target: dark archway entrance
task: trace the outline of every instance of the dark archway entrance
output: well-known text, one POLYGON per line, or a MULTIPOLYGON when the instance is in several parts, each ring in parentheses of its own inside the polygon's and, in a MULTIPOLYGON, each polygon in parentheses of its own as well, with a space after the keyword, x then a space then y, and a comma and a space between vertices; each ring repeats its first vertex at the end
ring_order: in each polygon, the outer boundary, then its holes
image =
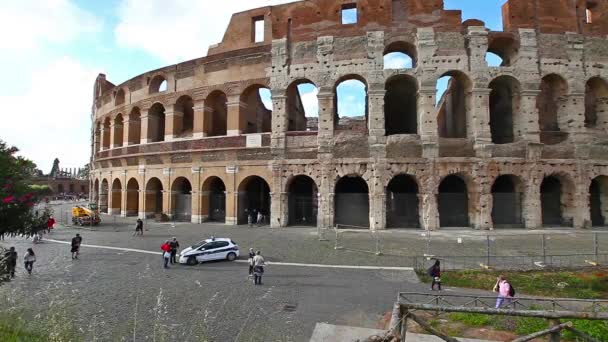
POLYGON ((458 176, 452 175, 445 178, 441 183, 439 187, 439 205, 440 227, 469 227, 468 196, 467 186, 464 180, 458 176))
POLYGON ((135 178, 131 178, 127 184, 127 196, 126 211, 127 209, 126 216, 137 216, 139 212, 139 184, 135 178))
POLYGON ((401 75, 390 79, 386 82, 386 93, 384 101, 385 127, 386 135, 401 134, 418 134, 417 123, 417 118, 418 86, 415 78, 405 75, 401 75))
POLYGON ((146 187, 145 204, 145 209, 146 215, 153 215, 162 214, 163 206, 163 186, 161 182, 158 178, 151 178, 148 182, 146 187))
POLYGON ((519 228, 523 227, 522 212, 521 210, 522 206, 522 194, 519 188, 520 184, 519 180, 517 177, 510 175, 503 175, 496 179, 492 187, 492 196, 493 200, 492 215, 492 220, 495 228, 519 228))
POLYGON ((600 176, 592 180, 589 191, 590 205, 590 214, 592 226, 606 226, 606 218, 608 214, 608 177, 604 176, 600 176))
POLYGON ((548 226, 560 226, 564 224, 564 220, 561 200, 562 196, 562 185, 559 179, 553 176, 549 176, 544 179, 541 185, 541 199, 542 221, 543 225, 548 226))
POLYGON ((387 187, 386 196, 387 228, 420 228, 418 192, 418 186, 414 178, 408 175, 398 175, 391 180, 387 187))
POLYGON ((101 184, 99 197, 100 201, 99 210, 103 213, 108 213, 109 187, 108 180, 104 179, 101 184))
POLYGON ((315 183, 309 176, 297 176, 291 180, 288 190, 288 225, 295 226, 316 226, 317 222, 318 204, 318 191, 315 183))
POLYGON ((334 210, 335 220, 335 225, 351 226, 350 228, 362 227, 369 228, 369 189, 367 183, 361 177, 351 176, 345 176, 338 181, 335 188, 334 210))
POLYGON ((270 188, 267 182, 262 178, 258 176, 250 176, 241 182, 238 189, 238 224, 247 224, 249 214, 253 214, 253 223, 264 224, 269 223, 270 213, 270 188), (257 222, 257 215, 259 211, 263 216, 263 222, 257 222))
POLYGON ((208 221, 225 223, 226 213, 226 188, 224 182, 218 177, 212 177, 207 179, 203 185, 203 199, 202 204, 203 216, 207 216, 208 221))
POLYGON ((191 184, 189 180, 183 177, 178 177, 173 183, 171 191, 171 211, 173 220, 176 221, 191 222, 192 206, 192 188, 191 184))

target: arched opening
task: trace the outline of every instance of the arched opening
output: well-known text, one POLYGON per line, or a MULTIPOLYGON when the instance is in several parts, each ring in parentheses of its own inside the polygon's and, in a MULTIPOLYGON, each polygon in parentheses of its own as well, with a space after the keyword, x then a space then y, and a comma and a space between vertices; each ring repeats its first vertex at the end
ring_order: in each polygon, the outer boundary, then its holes
POLYGON ((151 178, 148 182, 146 186, 145 203, 145 207, 146 217, 161 215, 163 211, 163 186, 161 181, 157 178, 151 178))
POLYGON ((293 82, 287 89, 287 108, 286 108, 288 119, 288 131, 318 131, 319 104, 318 101, 318 88, 311 81, 303 79, 293 82))
POLYGON ((467 186, 464 180, 458 175, 451 175, 445 178, 444 178, 439 187, 439 199, 438 203, 439 207, 440 227, 469 227, 468 196, 467 186))
POLYGON ((592 128, 604 128, 608 127, 608 83, 603 79, 599 77, 593 77, 586 83, 585 102, 585 127, 592 128))
POLYGON ((117 215, 121 214, 122 198, 122 187, 121 183, 119 179, 115 179, 113 182, 112 187, 112 203, 111 214, 113 215, 117 215))
POLYGON ((153 78, 152 79, 149 84, 149 93, 152 94, 166 91, 167 89, 167 82, 164 76, 160 75, 158 75, 153 78))
POLYGON ((492 221, 495 228, 518 228, 523 227, 522 212, 522 195, 521 182, 516 176, 510 175, 502 175, 496 179, 492 187, 492 197, 493 201, 492 212, 492 221))
POLYGON ((226 188, 224 182, 218 177, 209 177, 204 183, 202 187, 202 200, 201 209, 204 220, 224 223, 226 215, 226 188))
POLYGON ((205 101, 204 131, 207 136, 227 136, 227 97, 222 91, 215 91, 208 95, 205 101))
POLYGON ((69 192, 70 194, 74 194, 75 192, 75 186, 72 182, 70 185, 69 183, 69 192))
POLYGON ((270 188, 267 182, 262 178, 258 176, 250 176, 243 180, 238 187, 238 224, 246 224, 248 221, 248 216, 252 215, 252 222, 260 225, 269 223, 270 213, 270 188), (261 213, 262 217, 262 221, 260 223, 257 219, 258 213, 261 213))
POLYGON ((606 226, 606 220, 608 217, 608 176, 599 176, 592 180, 589 190, 589 194, 590 214, 592 226, 606 226))
POLYGON ((103 133, 102 131, 103 136, 102 143, 103 143, 102 147, 105 151, 106 150, 110 148, 111 140, 110 142, 111 132, 111 120, 108 116, 104 121, 103 128, 103 133))
POLYGON ((115 106, 119 106, 124 104, 125 102, 125 92, 122 88, 118 90, 115 95, 115 106))
POLYGON ((62 184, 58 184, 57 189, 58 189, 58 193, 60 194, 64 194, 65 192, 64 185, 62 184))
POLYGON ((149 110, 148 115, 148 142, 160 142, 165 141, 165 109, 163 105, 159 103, 155 103, 149 110))
POLYGON ((573 184, 563 177, 552 175, 544 178, 540 188, 541 194, 541 200, 542 222, 544 226, 572 226, 572 206, 573 184))
POLYGON ((131 178, 127 184, 127 191, 126 216, 137 216, 139 213, 139 186, 138 182, 135 178, 131 178))
POLYGON ((336 83, 334 100, 335 102, 335 115, 334 124, 338 130, 342 130, 362 132, 367 132, 368 106, 368 102, 367 85, 362 77, 355 75, 351 75, 341 79, 336 83))
POLYGON ((537 99, 537 106, 539 113, 539 121, 540 137, 541 143, 549 145, 560 143, 566 139, 566 136, 560 132, 559 122, 559 118, 562 112, 562 104, 566 101, 566 97, 568 92, 568 87, 567 82, 560 76, 553 73, 542 78, 541 83, 541 92, 537 99))
POLYGON ((334 211, 335 218, 334 222, 336 226, 340 225, 346 228, 369 228, 370 224, 369 217, 369 189, 367 184, 363 178, 356 176, 344 176, 336 184, 335 188, 334 211))
POLYGON ((515 134, 516 118, 519 112, 520 96, 520 86, 518 81, 514 78, 510 76, 500 76, 492 81, 489 85, 490 91, 490 125, 492 140, 493 143, 498 144, 513 143, 515 134))
POLYGON ((293 178, 290 183, 288 189, 288 225, 295 226, 316 226, 317 222, 318 204, 318 190, 314 180, 307 176, 300 175, 293 178))
POLYGON ((114 120, 114 140, 113 142, 114 148, 122 147, 123 145, 123 118, 122 114, 118 114, 114 120))
POLYGON ((128 140, 128 145, 140 144, 141 140, 141 115, 139 107, 134 107, 129 115, 128 140))
POLYGON ((190 222, 192 213, 192 187, 190 181, 183 177, 178 177, 173 182, 171 189, 171 207, 172 219, 175 221, 179 221, 190 222))
POLYGON ((400 75, 389 79, 385 85, 386 91, 384 102, 385 124, 385 130, 387 135, 400 134, 417 134, 417 120, 418 114, 417 110, 418 92, 418 85, 416 79, 410 76, 404 75, 400 75))
POLYGON ((267 108, 268 99, 266 105, 262 99, 262 94, 270 90, 260 85, 254 85, 249 87, 242 93, 240 99, 241 103, 240 112, 241 110, 240 120, 244 120, 239 125, 245 134, 252 133, 256 133, 271 132, 271 126, 272 110, 267 108))
POLYGON ((175 105, 175 112, 173 126, 174 131, 173 133, 176 137, 181 138, 188 137, 192 137, 193 133, 194 117, 194 112, 193 108, 194 106, 192 98, 188 96, 181 96, 177 101, 175 105))
POLYGON ((108 213, 109 189, 109 185, 108 180, 104 179, 101 184, 99 198, 99 208, 100 212, 104 213, 108 213))
POLYGON ((411 175, 398 175, 390 181, 386 189, 386 196, 387 228, 420 228, 419 205, 418 193, 419 189, 416 180, 411 175))
POLYGON ((488 61, 488 66, 495 67, 504 67, 511 66, 517 56, 519 48, 519 43, 511 36, 505 36, 505 33, 494 33, 489 36, 488 47, 486 58, 487 63, 488 61))
POLYGON ((469 79, 464 73, 457 71, 451 71, 443 75, 437 82, 437 106, 438 112, 437 116, 438 128, 440 137, 447 138, 466 138, 468 129, 467 118, 470 107, 472 84, 469 79))
POLYGON ((394 42, 387 46, 384 52, 384 69, 407 69, 416 67, 417 63, 417 58, 416 47, 412 44, 402 41, 394 42))

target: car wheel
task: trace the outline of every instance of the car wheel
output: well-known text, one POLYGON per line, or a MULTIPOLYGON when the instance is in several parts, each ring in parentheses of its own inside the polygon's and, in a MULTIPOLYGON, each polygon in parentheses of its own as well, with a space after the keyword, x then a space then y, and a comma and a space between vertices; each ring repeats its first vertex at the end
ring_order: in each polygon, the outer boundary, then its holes
POLYGON ((187 260, 187 265, 188 265, 192 266, 197 264, 197 261, 195 257, 189 257, 187 260))
POLYGON ((230 261, 234 261, 236 258, 236 254, 234 253, 229 253, 227 256, 227 260, 230 261))

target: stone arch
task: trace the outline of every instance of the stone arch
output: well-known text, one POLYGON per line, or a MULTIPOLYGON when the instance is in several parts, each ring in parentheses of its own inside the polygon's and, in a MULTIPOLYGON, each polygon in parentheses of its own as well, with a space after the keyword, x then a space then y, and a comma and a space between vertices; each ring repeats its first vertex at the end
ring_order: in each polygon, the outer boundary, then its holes
POLYGON ((446 138, 466 138, 469 131, 470 131, 468 119, 468 114, 471 109, 472 83, 469 77, 461 71, 449 71, 441 75, 437 82, 438 88, 438 93, 440 93, 440 87, 445 86, 445 90, 442 95, 437 97, 437 120, 439 136, 446 138))
POLYGON ((439 211, 440 227, 470 227, 469 190, 465 178, 459 174, 451 174, 442 179, 439 186, 438 193, 438 205, 439 211))
POLYGON ((103 135, 102 140, 103 146, 101 147, 105 150, 109 149, 111 145, 110 136, 111 138, 111 119, 109 116, 104 119, 103 124, 103 128, 102 133, 103 135))
POLYGON ((350 130, 362 132, 367 132, 367 125, 369 114, 369 104, 368 85, 366 79, 360 75, 354 74, 350 74, 339 78, 335 83, 334 90, 334 125, 337 129, 350 130), (346 98, 345 92, 351 93, 352 98, 346 98))
POLYGON ((263 224, 267 223, 270 216, 270 187, 267 181, 262 177, 255 175, 247 177, 241 181, 238 187, 238 209, 237 224, 247 224, 249 215, 251 215, 254 223, 263 224), (257 217, 258 212, 262 214, 262 222, 258 222, 257 217))
POLYGON ((573 180, 568 175, 561 173, 554 173, 544 177, 540 186, 542 222, 543 226, 572 226, 575 206, 575 186, 573 180))
POLYGON ((592 128, 608 129, 608 82, 604 79, 600 77, 592 77, 587 81, 585 89, 585 127, 592 128))
POLYGON ((287 224, 291 226, 317 226, 318 204, 318 188, 316 182, 310 177, 306 175, 297 175, 290 178, 286 185, 286 191, 288 195, 288 211, 287 224))
POLYGON ((121 180, 117 178, 113 180, 111 193, 112 199, 112 205, 111 212, 109 212, 113 215, 120 215, 121 213, 122 201, 122 185, 121 180))
POLYGON ((192 137, 193 133, 194 125, 194 103, 191 97, 187 95, 182 95, 184 96, 179 97, 174 106, 173 133, 173 135, 179 138, 192 137))
POLYGON ((370 208, 369 202, 369 188, 368 184, 363 177, 356 174, 350 174, 342 177, 336 182, 334 190, 334 225, 349 228, 370 228, 369 212, 370 208))
POLYGON ((564 114, 562 108, 563 104, 567 101, 568 89, 568 83, 563 77, 557 74, 548 74, 542 78, 540 88, 541 92, 537 98, 537 106, 539 113, 539 126, 541 143, 549 145, 560 143, 568 137, 560 131, 560 117, 564 114))
POLYGON ((114 119, 114 138, 112 143, 114 148, 121 147, 123 146, 123 138, 124 136, 123 131, 123 127, 124 121, 123 116, 120 112, 114 119))
POLYGON ((124 89, 122 88, 120 88, 116 91, 114 99, 114 104, 115 106, 119 106, 125 104, 126 100, 126 93, 124 89))
POLYGON ((386 188, 386 216, 387 228, 420 228, 419 202, 419 186, 415 176, 406 174, 398 174, 390 180, 386 188))
POLYGON ((299 79, 292 82, 287 88, 286 94, 287 106, 286 111, 288 119, 288 131, 318 131, 319 104, 317 95, 318 93, 318 88, 315 83, 314 83, 308 79, 299 79), (305 101, 311 102, 310 113, 306 111, 305 101), (309 117, 317 119, 309 120, 309 117), (316 121, 317 125, 311 125, 316 121))
POLYGON ((226 187, 224 182, 219 176, 211 176, 204 180, 202 187, 201 214, 204 221, 220 222, 224 223, 226 219, 226 187))
POLYGON ((589 189, 589 205, 591 222, 592 226, 606 226, 608 217, 608 176, 602 175, 592 179, 589 189))
POLYGON ((403 41, 395 41, 386 46, 383 54, 384 56, 384 69, 402 69, 415 68, 417 65, 417 50, 415 45, 411 43, 403 41))
POLYGON ((385 86, 386 92, 384 99, 384 104, 385 126, 386 135, 401 134, 418 134, 418 109, 417 105, 418 99, 418 82, 414 77, 407 75, 398 75, 388 79, 385 86))
POLYGON ((163 185, 160 179, 153 177, 147 181, 145 192, 145 209, 146 217, 160 215, 163 213, 163 191, 164 193, 163 185))
POLYGON ((170 210, 173 220, 176 221, 191 222, 192 210, 192 186, 190 180, 185 177, 178 177, 171 183, 171 192, 170 210))
POLYGON ((488 47, 487 52, 494 54, 499 57, 503 62, 499 65, 504 67, 511 66, 517 55, 519 50, 519 41, 517 40, 510 34, 507 35, 503 33, 499 34, 490 34, 488 42, 488 47))
MULTIPOLYGON (((254 84, 249 86, 241 93, 240 98, 241 105, 239 108, 241 114, 239 117, 242 121, 239 126, 242 128, 242 133, 262 133, 271 131, 272 109, 267 107, 263 100, 261 91, 264 89, 271 90, 264 85, 254 84)), ((269 97, 266 101, 270 101, 269 97)))
POLYGON ((490 82, 489 87, 491 89, 490 96, 490 128, 493 143, 498 144, 513 143, 515 139, 516 132, 523 129, 516 124, 520 121, 519 107, 520 109, 521 95, 520 97, 521 87, 519 82, 515 77, 504 75, 496 78, 490 82))
POLYGON ((491 189, 492 195, 492 220, 494 228, 523 228, 522 206, 524 193, 524 184, 520 178, 511 174, 505 174, 499 176, 495 179, 491 189))
POLYGON ((167 78, 163 75, 158 74, 152 77, 149 82, 149 94, 153 94, 163 92, 167 90, 167 78))
POLYGON ((127 183, 126 206, 126 216, 137 216, 139 213, 139 191, 140 193, 139 183, 136 178, 131 178, 127 183))
POLYGON ((104 213, 108 213, 109 193, 109 185, 108 180, 104 178, 101 183, 100 187, 99 202, 100 200, 99 208, 100 212, 104 213))
POLYGON ((152 105, 148 111, 148 129, 147 136, 148 142, 161 142, 165 141, 165 125, 166 119, 165 112, 165 108, 163 104, 159 102, 157 102, 152 105))
POLYGON ((141 112, 139 107, 135 107, 131 109, 129 116, 128 137, 128 145, 140 144, 141 140, 141 112))
POLYGON ((204 133, 208 136, 227 136, 227 97, 225 93, 219 90, 214 90, 207 96, 205 101, 204 128, 204 133))

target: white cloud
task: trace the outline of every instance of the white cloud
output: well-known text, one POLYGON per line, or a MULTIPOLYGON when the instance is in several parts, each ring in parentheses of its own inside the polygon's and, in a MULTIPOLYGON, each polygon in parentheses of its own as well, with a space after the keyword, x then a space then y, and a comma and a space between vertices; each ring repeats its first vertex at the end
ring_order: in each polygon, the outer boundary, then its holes
POLYGON ((298 87, 300 93, 300 97, 303 105, 306 117, 319 117, 319 112, 318 94, 318 90, 315 86, 304 87, 298 87))
POLYGON ((384 56, 384 69, 399 69, 412 68, 412 59, 404 53, 394 52, 395 53, 390 53, 384 56))
POLYGON ((92 98, 92 85, 97 74, 95 70, 88 69, 72 58, 66 57, 49 63, 46 67, 30 71, 29 88, 25 93, 12 96, 0 95, 0 102, 3 106, 2 123, 0 127, 0 138, 20 149, 20 154, 36 162, 43 171, 48 172, 55 157, 59 157, 63 167, 79 167, 87 163, 90 155, 90 117, 92 98))
POLYGON ((102 27, 102 22, 92 14, 79 8, 69 0, 22 0, 20 1, 4 1, 0 13, 0 44, 3 48, 3 54, 10 53, 19 54, 35 50, 46 44, 66 43, 76 39, 82 34, 98 32, 102 27))
POLYGON ((167 63, 175 63, 200 57, 205 55, 209 46, 220 42, 226 29, 232 14, 254 8, 291 2, 296 0, 234 0, 224 1, 220 4, 210 0, 199 1, 183 0, 174 0, 169 2, 165 0, 123 0, 118 9, 119 22, 114 33, 119 46, 140 49, 159 58, 167 63))

